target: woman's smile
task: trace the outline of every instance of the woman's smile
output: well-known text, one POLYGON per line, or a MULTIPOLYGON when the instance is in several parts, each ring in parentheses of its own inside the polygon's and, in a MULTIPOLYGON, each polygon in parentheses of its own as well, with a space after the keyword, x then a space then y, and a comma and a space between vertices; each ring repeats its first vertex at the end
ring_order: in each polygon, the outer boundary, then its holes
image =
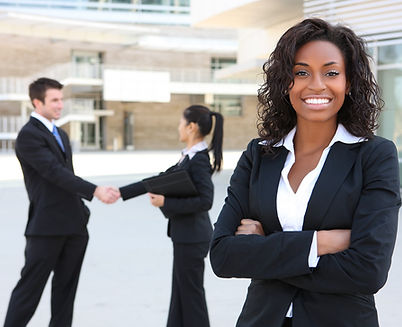
POLYGON ((338 112, 342 106, 348 89, 348 83, 346 77, 346 69, 343 56, 339 48, 331 42, 321 41, 312 41, 305 44, 296 52, 294 68, 294 78, 293 83, 289 90, 289 95, 291 103, 297 115, 298 123, 301 120, 319 122, 326 122, 330 120, 336 122, 338 112))
POLYGON ((319 105, 328 104, 331 100, 332 99, 326 98, 321 98, 323 97, 317 98, 314 97, 310 98, 311 97, 303 99, 304 102, 309 105, 319 105))

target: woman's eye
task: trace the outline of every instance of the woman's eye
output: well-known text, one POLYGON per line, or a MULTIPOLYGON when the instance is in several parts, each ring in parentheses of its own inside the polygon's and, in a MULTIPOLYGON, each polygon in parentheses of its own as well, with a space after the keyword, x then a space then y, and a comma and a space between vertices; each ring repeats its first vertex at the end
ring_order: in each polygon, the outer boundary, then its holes
POLYGON ((337 71, 330 71, 325 75, 330 76, 335 76, 339 75, 339 72, 337 71))
POLYGON ((308 74, 308 72, 304 71, 296 71, 295 74, 295 76, 307 76, 308 74))

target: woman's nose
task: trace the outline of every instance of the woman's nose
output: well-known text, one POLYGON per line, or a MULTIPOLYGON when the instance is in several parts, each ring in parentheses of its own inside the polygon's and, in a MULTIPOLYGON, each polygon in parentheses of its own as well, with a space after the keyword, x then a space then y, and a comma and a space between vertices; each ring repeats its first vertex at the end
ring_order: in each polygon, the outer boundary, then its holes
POLYGON ((312 90, 317 91, 321 91, 325 89, 326 87, 325 83, 321 74, 317 74, 313 75, 311 80, 310 81, 309 88, 312 90))

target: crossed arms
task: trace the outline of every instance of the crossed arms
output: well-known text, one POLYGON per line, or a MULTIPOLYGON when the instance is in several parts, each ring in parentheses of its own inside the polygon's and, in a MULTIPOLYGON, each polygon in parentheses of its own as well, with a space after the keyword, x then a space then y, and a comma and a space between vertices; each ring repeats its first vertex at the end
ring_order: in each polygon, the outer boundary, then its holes
MULTIPOLYGON (((227 199, 216 224, 211 247, 210 257, 213 270, 219 277, 233 277, 263 279, 276 279, 299 288, 322 293, 354 293, 373 294, 384 285, 389 269, 396 236, 398 212, 400 204, 397 155, 394 145, 388 140, 371 147, 367 146, 361 173, 356 173, 362 180, 363 188, 354 190, 359 196, 356 209, 350 213, 350 230, 318 230, 317 236, 318 252, 320 259, 317 268, 311 269, 308 265, 308 257, 314 230, 305 230, 298 232, 264 231, 258 218, 248 219, 255 216, 255 209, 250 207, 250 193, 250 178, 253 167, 253 150, 251 144, 243 155, 232 177, 227 199)), ((344 202, 348 202, 348 194, 343 194, 344 202)), ((260 196, 275 196, 266 193, 260 196)), ((336 208, 332 208, 332 213, 337 212, 336 208)), ((355 179, 350 187, 354 187, 355 179)), ((358 171, 357 163, 354 168, 358 171)))

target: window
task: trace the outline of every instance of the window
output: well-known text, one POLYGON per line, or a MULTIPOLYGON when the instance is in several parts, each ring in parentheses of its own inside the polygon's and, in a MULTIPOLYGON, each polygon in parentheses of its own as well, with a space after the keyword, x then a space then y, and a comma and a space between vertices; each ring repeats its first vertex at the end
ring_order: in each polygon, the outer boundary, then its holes
POLYGON ((383 64, 391 64, 402 63, 402 44, 393 44, 395 45, 382 46, 378 48, 378 62, 380 65, 383 64))
POLYGON ((378 70, 378 81, 383 91, 382 96, 385 102, 385 106, 380 118, 380 126, 377 133, 392 140, 396 143, 398 149, 399 157, 402 157, 402 98, 399 96, 402 88, 402 67, 399 68, 382 70, 378 70))
POLYGON ((221 69, 236 64, 236 58, 228 58, 215 57, 211 58, 211 70, 213 71, 221 69))
POLYGON ((85 51, 79 51, 73 50, 72 56, 73 68, 74 77, 85 78, 101 78, 102 53, 97 52, 85 51))
POLYGON ((214 111, 220 112, 222 115, 227 116, 241 116, 242 114, 241 96, 229 95, 214 95, 214 103, 210 106, 212 107, 214 111))
POLYGON ((379 122, 380 124, 376 134, 385 137, 394 141, 397 147, 400 160, 399 168, 402 175, 402 163, 401 159, 402 155, 402 99, 400 95, 400 92, 402 88, 402 40, 394 40, 395 44, 380 46, 375 49, 374 53, 377 53, 378 63, 375 70, 376 72, 378 83, 382 90, 382 97, 385 103, 384 108, 380 116, 379 122))
POLYGON ((94 123, 88 123, 82 122, 81 125, 81 147, 84 148, 92 148, 97 147, 96 136, 96 124, 94 123))

